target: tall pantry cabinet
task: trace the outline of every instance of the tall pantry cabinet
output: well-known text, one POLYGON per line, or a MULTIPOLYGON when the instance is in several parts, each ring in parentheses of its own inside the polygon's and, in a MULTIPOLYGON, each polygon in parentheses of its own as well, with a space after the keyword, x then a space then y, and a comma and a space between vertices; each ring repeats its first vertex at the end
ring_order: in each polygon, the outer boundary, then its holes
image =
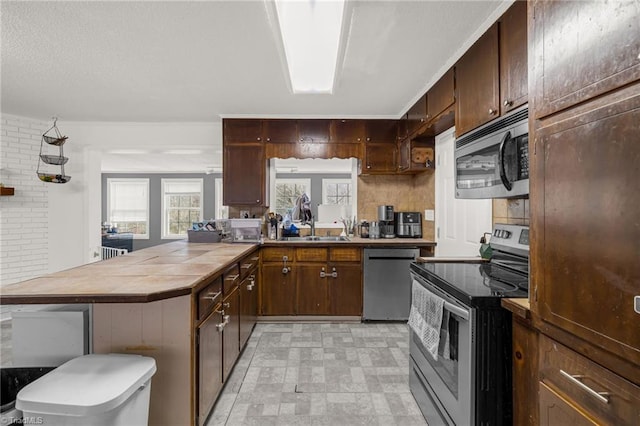
POLYGON ((640 1, 556 1, 536 0, 529 3, 529 88, 531 176, 530 180, 531 268, 530 299, 533 313, 541 319, 536 328, 541 332, 538 347, 540 424, 559 424, 570 419, 573 423, 640 424, 640 306, 635 298, 640 296, 640 187, 638 177, 640 156, 640 1))

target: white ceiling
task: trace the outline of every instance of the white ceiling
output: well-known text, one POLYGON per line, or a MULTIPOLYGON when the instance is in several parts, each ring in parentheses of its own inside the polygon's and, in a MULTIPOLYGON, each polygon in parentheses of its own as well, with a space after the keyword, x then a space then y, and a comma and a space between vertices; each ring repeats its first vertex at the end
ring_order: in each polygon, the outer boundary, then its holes
POLYGON ((110 122, 213 122, 225 117, 336 117, 397 118, 440 77, 513 1, 361 1, 347 0, 342 46, 334 93, 330 95, 293 95, 287 80, 286 66, 272 3, 268 1, 66 1, 31 2, 1 0, 1 107, 3 113, 45 119, 56 116, 65 121, 110 122))

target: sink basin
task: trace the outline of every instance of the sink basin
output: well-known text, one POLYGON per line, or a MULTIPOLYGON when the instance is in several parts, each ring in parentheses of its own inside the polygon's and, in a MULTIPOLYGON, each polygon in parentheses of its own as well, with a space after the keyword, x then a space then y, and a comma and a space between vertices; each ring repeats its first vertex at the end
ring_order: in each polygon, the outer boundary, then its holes
POLYGON ((344 236, 304 236, 302 237, 282 237, 281 240, 284 241, 293 241, 314 242, 319 242, 342 241, 349 241, 348 237, 344 236))

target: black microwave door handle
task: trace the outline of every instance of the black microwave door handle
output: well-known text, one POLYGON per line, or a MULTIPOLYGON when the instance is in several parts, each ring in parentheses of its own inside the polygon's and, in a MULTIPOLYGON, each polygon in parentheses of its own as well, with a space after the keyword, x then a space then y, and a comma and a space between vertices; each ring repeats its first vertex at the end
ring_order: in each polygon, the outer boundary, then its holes
POLYGON ((512 184, 508 179, 506 175, 504 160, 504 151, 506 147, 507 142, 511 139, 511 133, 507 132, 504 136, 500 144, 499 149, 499 155, 498 159, 499 167, 499 171, 501 180, 504 186, 508 190, 512 190, 512 184))

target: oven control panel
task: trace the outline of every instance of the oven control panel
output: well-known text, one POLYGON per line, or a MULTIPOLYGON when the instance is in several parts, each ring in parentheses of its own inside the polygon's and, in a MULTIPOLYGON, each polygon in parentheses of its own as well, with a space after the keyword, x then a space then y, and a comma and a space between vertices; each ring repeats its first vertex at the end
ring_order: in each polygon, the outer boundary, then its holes
POLYGON ((506 224, 495 224, 490 243, 491 247, 504 251, 511 251, 516 250, 516 253, 528 257, 529 245, 529 228, 525 226, 506 224))

